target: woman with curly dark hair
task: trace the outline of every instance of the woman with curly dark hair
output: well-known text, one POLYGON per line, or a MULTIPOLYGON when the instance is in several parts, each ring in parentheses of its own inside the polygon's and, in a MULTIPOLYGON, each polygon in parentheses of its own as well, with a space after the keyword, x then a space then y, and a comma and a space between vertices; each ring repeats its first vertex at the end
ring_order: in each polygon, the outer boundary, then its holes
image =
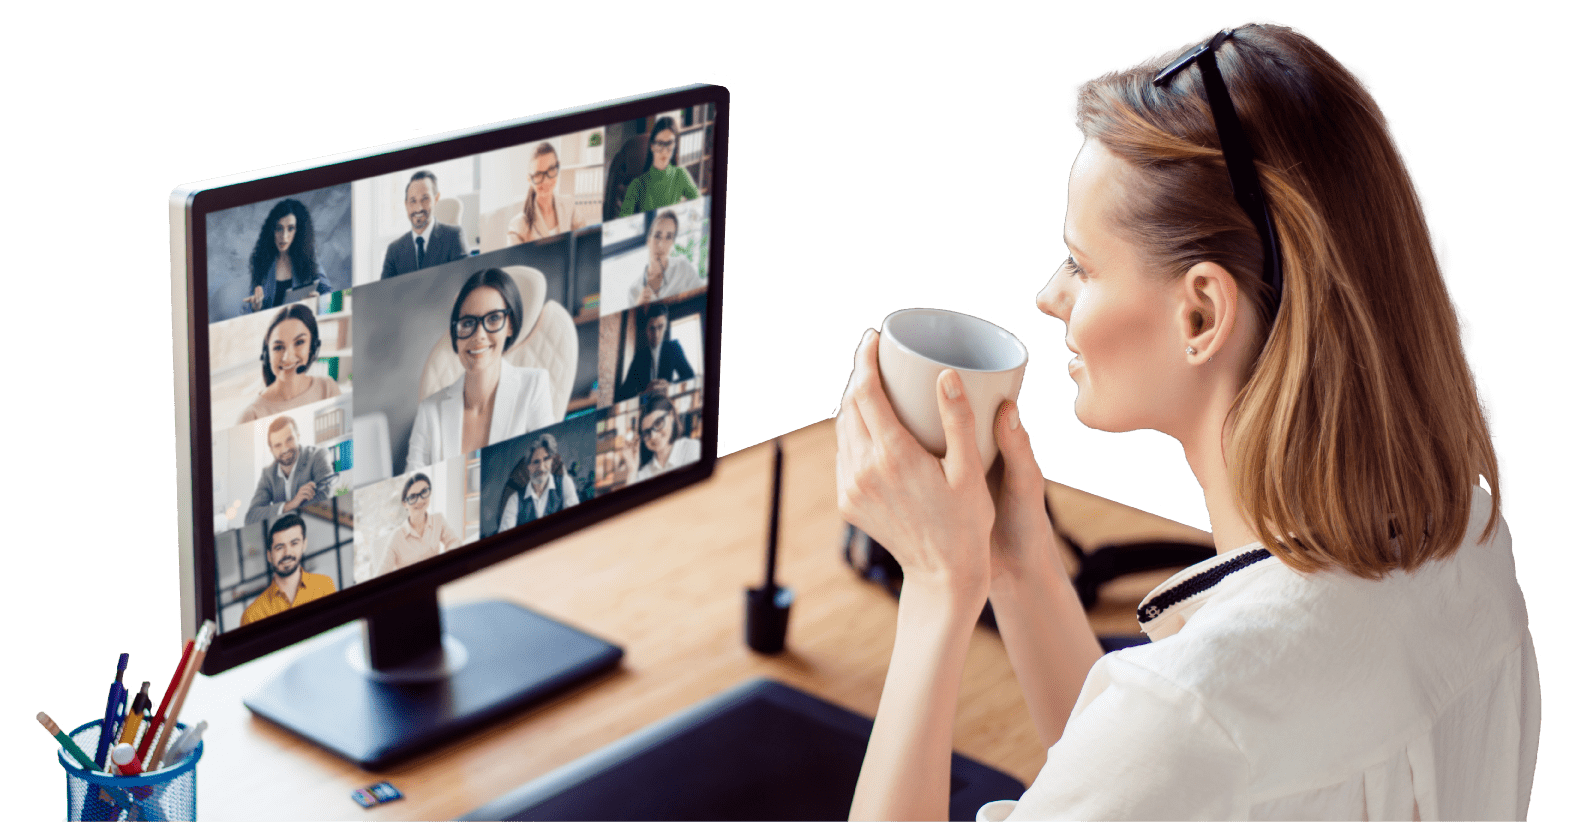
POLYGON ((244 301, 245 310, 251 312, 279 306, 289 301, 289 292, 313 286, 317 294, 331 291, 324 271, 316 259, 313 221, 307 208, 299 200, 288 198, 280 201, 272 209, 261 227, 249 263, 251 294, 244 301))

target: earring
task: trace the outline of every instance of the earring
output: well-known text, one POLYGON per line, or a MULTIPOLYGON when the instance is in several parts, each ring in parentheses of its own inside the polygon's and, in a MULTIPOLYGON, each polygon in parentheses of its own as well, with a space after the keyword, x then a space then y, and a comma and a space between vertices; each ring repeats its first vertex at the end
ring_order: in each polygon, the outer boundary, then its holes
POLYGON ((1195 355, 1197 352, 1195 348, 1190 346, 1186 349, 1188 355, 1195 355))

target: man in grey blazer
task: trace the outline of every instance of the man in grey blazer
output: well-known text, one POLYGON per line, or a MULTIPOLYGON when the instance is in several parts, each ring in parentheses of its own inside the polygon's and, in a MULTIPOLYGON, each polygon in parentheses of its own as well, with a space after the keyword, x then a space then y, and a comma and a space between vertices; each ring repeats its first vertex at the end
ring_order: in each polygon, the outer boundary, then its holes
POLYGON ((420 170, 413 175, 406 188, 404 204, 411 224, 411 230, 391 242, 387 247, 382 269, 381 279, 393 277, 463 258, 468 256, 460 227, 440 223, 433 218, 434 208, 439 199, 437 176, 427 170, 420 170))
POLYGON ((295 421, 289 415, 281 415, 271 423, 267 432, 267 442, 276 461, 263 470, 244 521, 249 524, 299 510, 302 506, 328 499, 339 473, 333 471, 326 451, 311 445, 298 445, 298 433, 295 421))

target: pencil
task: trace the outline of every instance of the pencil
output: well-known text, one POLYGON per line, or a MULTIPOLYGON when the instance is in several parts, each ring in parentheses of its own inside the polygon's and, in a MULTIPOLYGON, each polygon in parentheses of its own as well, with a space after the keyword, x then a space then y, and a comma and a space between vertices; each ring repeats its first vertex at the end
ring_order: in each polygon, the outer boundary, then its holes
POLYGON ((143 738, 136 752, 139 761, 146 761, 145 756, 152 744, 159 729, 171 700, 186 671, 194 646, 194 640, 189 640, 185 643, 182 656, 169 685, 164 694, 157 712, 148 722, 143 738))
POLYGON ((159 739, 154 748, 151 758, 142 761, 158 768, 177 722, 180 711, 192 682, 201 664, 215 632, 215 623, 207 619, 199 629, 188 666, 177 689, 166 720, 159 730, 159 739))
POLYGON ((37 715, 37 719, 44 727, 60 744, 71 755, 86 769, 90 771, 96 771, 100 770, 89 756, 67 735, 60 728, 46 713, 41 711, 37 715))

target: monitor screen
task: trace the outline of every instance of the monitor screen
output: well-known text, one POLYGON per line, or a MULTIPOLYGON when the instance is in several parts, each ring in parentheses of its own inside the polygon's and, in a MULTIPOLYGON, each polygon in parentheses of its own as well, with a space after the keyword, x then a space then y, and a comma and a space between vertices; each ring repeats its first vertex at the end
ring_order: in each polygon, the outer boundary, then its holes
POLYGON ((211 674, 414 595, 705 476, 715 459, 726 90, 697 86, 453 134, 280 172, 184 187, 173 197, 178 383, 183 519, 186 631, 211 618, 220 630, 203 667, 211 674))

